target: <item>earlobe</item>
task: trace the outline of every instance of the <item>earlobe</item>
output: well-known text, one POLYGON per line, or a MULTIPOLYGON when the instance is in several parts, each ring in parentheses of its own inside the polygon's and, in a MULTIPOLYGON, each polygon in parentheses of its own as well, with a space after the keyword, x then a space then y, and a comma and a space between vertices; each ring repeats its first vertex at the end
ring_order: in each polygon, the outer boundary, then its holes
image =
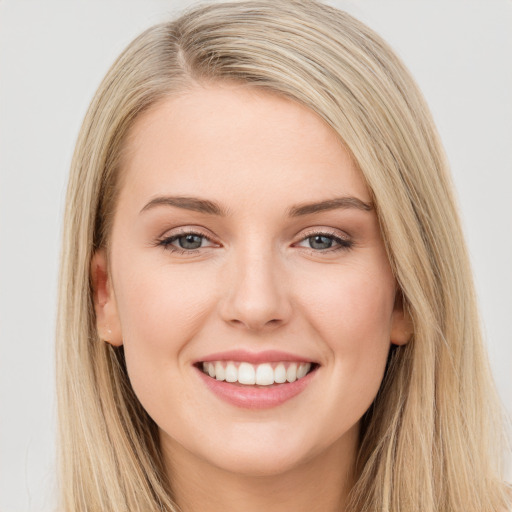
POLYGON ((412 319, 405 306, 402 292, 398 289, 396 296, 394 308, 392 315, 391 335, 390 337, 392 345, 406 345, 410 340, 414 331, 412 319))
POLYGON ((121 329, 115 296, 112 286, 112 282, 109 273, 106 251, 100 248, 93 256, 91 262, 91 280, 96 318, 96 326, 100 339, 105 341, 114 346, 121 346, 123 343, 121 329))

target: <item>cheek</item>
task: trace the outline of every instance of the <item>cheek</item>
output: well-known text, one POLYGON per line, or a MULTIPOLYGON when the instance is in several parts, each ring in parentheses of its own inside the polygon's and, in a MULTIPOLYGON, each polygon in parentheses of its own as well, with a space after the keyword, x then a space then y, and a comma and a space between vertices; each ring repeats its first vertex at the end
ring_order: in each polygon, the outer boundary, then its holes
POLYGON ((323 273, 319 273, 304 281, 315 285, 305 287, 297 294, 303 309, 308 316, 310 321, 329 343, 332 350, 366 347, 384 340, 389 344, 395 291, 394 279, 390 269, 383 265, 362 267, 351 265, 323 273))
POLYGON ((142 395, 155 395, 155 389, 163 388, 161 380, 170 375, 178 375, 181 370, 180 364, 187 359, 179 357, 191 341, 195 338, 210 313, 212 301, 211 296, 215 289, 215 285, 199 272, 191 272, 178 268, 144 265, 143 261, 138 262, 131 260, 130 265, 131 272, 123 272, 123 262, 121 258, 118 265, 120 279, 116 280, 116 295, 122 330, 123 342, 128 371, 134 390, 142 401, 142 395))
POLYGON ((379 267, 373 272, 352 267, 340 269, 321 280, 317 274, 316 286, 309 288, 307 299, 302 305, 303 311, 307 312, 309 323, 320 336, 325 346, 326 356, 333 363, 327 369, 331 374, 334 393, 331 399, 339 402, 344 411, 351 411, 354 420, 359 418, 371 404, 381 384, 390 347, 391 325, 395 290, 394 279, 389 269, 379 267))
MULTIPOLYGON (((186 343, 188 337, 192 335, 201 318, 207 313, 210 300, 210 291, 214 288, 214 284, 206 279, 201 273, 162 265, 155 267, 139 265, 132 262, 133 272, 118 282, 116 295, 123 333, 124 344, 139 343, 145 345, 163 343, 162 348, 166 347, 176 351, 176 343, 186 343)), ((122 275, 122 270, 118 273, 122 275)))

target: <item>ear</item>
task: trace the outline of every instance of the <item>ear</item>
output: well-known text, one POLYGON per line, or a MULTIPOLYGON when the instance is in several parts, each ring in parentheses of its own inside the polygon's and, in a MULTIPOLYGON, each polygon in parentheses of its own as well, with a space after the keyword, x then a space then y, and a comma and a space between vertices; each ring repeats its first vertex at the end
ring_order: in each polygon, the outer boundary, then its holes
POLYGON ((412 320, 404 304, 404 300, 402 291, 399 288, 396 293, 394 308, 392 314, 391 337, 391 343, 394 345, 406 345, 410 340, 414 331, 412 320))
POLYGON ((113 291, 111 278, 109 274, 106 251, 100 248, 93 256, 91 263, 91 279, 93 291, 93 298, 96 316, 96 325, 99 337, 114 346, 121 346, 123 343, 121 329, 115 296, 113 291))

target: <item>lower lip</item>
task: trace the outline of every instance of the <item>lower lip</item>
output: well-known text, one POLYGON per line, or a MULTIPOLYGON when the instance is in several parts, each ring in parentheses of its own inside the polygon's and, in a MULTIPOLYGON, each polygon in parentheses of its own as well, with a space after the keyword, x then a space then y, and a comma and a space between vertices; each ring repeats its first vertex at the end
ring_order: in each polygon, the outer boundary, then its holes
POLYGON ((207 375, 196 367, 200 377, 209 389, 221 399, 230 404, 241 408, 252 409, 263 409, 276 407, 282 404, 301 393, 311 382, 317 372, 317 368, 304 377, 293 382, 260 387, 237 385, 217 380, 207 375))

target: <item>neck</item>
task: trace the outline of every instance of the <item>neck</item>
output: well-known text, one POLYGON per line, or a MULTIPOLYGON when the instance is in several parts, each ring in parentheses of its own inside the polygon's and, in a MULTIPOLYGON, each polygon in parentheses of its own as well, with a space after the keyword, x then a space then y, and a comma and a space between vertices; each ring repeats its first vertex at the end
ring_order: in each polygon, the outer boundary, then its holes
POLYGON ((169 477, 172 483, 174 497, 182 512, 254 512, 263 510, 267 512, 281 512, 285 509, 297 512, 344 512, 348 494, 353 484, 353 471, 356 453, 358 429, 354 428, 325 451, 279 474, 265 475, 251 475, 235 473, 212 465, 203 459, 200 459, 174 441, 166 439, 163 445, 169 477))

